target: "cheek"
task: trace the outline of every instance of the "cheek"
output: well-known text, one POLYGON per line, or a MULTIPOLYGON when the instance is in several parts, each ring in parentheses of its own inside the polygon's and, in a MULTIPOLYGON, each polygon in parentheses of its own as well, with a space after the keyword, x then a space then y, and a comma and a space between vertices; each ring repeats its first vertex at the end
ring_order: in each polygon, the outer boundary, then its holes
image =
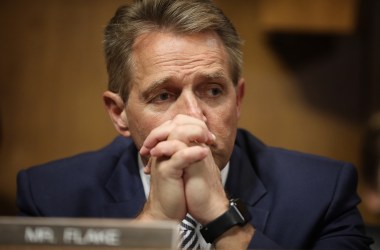
POLYGON ((210 118, 208 126, 211 132, 215 134, 217 138, 215 147, 213 147, 213 154, 216 164, 222 169, 228 161, 232 152, 236 135, 237 123, 236 112, 231 112, 231 110, 226 110, 225 108, 224 112, 215 112, 210 118))
POLYGON ((148 112, 142 108, 140 109, 134 109, 127 112, 128 116, 129 126, 131 136, 135 143, 138 148, 141 148, 145 140, 152 130, 157 127, 165 121, 165 117, 156 113, 148 112))
POLYGON ((230 109, 224 109, 218 112, 214 112, 207 117, 208 121, 208 126, 213 133, 223 141, 223 143, 230 143, 234 140, 234 136, 236 132, 238 119, 237 116, 236 109, 232 108, 228 108, 230 109))
POLYGON ((145 116, 139 107, 137 107, 131 106, 127 108, 127 111, 128 123, 131 136, 135 143, 139 149, 142 145, 146 137, 150 130, 150 127, 151 123, 146 121, 149 119, 145 117, 145 116))

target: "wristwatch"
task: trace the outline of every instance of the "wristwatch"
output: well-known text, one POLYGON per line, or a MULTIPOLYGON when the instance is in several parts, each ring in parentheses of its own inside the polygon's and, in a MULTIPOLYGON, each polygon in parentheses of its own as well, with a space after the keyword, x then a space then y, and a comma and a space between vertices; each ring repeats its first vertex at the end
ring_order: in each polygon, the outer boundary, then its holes
POLYGON ((212 243, 221 235, 233 226, 238 225, 242 227, 246 224, 251 220, 251 216, 244 203, 238 199, 231 199, 229 205, 229 209, 223 214, 214 220, 203 226, 200 230, 203 237, 207 243, 212 243))

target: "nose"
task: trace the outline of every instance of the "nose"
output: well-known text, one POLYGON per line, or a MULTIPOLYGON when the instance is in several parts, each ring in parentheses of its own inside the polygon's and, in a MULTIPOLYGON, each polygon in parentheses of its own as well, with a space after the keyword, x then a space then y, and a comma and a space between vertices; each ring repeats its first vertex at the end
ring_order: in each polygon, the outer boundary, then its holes
POLYGON ((192 92, 188 93, 184 92, 186 93, 182 93, 180 99, 179 97, 181 103, 179 106, 179 113, 191 116, 199 119, 205 122, 207 121, 207 119, 202 108, 202 104, 195 94, 192 92))

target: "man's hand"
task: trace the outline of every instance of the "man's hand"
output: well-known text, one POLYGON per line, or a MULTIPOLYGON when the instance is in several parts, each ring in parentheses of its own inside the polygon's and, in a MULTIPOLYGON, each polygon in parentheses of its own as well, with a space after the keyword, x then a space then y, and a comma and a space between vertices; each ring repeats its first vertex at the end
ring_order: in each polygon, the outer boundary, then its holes
POLYGON ((172 120, 166 122, 152 131, 145 141, 143 146, 140 151, 142 156, 150 156, 150 161, 144 172, 151 174, 151 193, 148 199, 147 208, 155 210, 149 213, 179 220, 183 218, 187 212, 202 224, 206 223, 216 218, 228 209, 228 203, 221 180, 219 167, 215 164, 209 145, 213 144, 216 138, 209 130, 204 122, 198 119, 189 116, 179 115, 172 120))
POLYGON ((208 154, 203 160, 196 162, 187 168, 184 173, 185 192, 188 212, 199 222, 204 225, 218 217, 228 210, 228 200, 225 194, 224 188, 221 180, 220 171, 218 167, 215 163, 210 150, 208 146, 203 146, 208 149, 208 154))
POLYGON ((147 167, 152 169, 151 174, 150 190, 148 200, 144 207, 143 212, 139 215, 138 219, 147 220, 164 220, 168 219, 173 220, 180 220, 186 215, 186 206, 184 189, 183 178, 182 180, 183 170, 177 167, 169 161, 166 161, 164 157, 156 158, 158 157, 151 157, 147 167))

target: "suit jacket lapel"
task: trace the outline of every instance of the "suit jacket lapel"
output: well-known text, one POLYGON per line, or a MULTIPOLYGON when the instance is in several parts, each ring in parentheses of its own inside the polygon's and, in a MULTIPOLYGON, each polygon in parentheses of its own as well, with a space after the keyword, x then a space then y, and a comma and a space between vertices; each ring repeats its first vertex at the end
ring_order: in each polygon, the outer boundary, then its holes
POLYGON ((246 203, 248 209, 251 213, 252 217, 252 223, 255 228, 263 231, 265 227, 269 212, 265 207, 263 208, 257 205, 267 192, 262 182, 255 171, 254 167, 245 153, 237 146, 235 146, 231 157, 230 164, 230 168, 225 188, 228 195, 232 198, 239 198, 246 203))
POLYGON ((141 211, 146 200, 140 176, 138 163, 137 162, 137 150, 130 139, 128 144, 121 156, 117 164, 113 173, 107 183, 105 188, 113 198, 113 201, 105 205, 104 210, 105 217, 122 217, 133 218, 137 216, 140 211, 141 211))

